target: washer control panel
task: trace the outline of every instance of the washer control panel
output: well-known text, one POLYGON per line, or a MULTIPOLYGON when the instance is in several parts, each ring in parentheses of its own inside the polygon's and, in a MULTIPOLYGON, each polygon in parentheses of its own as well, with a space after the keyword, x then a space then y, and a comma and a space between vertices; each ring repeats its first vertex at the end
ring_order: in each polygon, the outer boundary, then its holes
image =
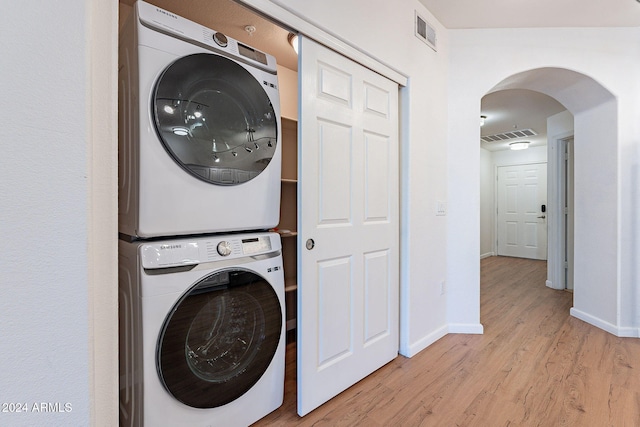
POLYGON ((280 250, 280 236, 276 233, 259 233, 259 234, 215 236, 181 240, 179 239, 167 241, 144 243, 139 246, 142 267, 146 269, 153 269, 192 265, 264 254, 280 250))
POLYGON ((242 243, 243 253, 246 255, 250 255, 262 253, 271 251, 272 247, 270 238, 267 236, 260 236, 257 237, 242 239, 242 243))
POLYGON ((230 242, 226 241, 222 241, 218 243, 217 247, 217 251, 219 255, 224 257, 229 256, 232 252, 232 247, 230 242))

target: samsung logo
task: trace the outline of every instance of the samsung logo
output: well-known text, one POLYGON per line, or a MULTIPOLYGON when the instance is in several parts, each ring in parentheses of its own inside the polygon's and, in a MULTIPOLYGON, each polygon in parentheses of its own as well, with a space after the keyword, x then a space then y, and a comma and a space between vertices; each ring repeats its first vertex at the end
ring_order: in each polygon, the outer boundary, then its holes
POLYGON ((160 250, 165 250, 178 249, 182 248, 182 245, 180 244, 174 244, 172 245, 162 245, 160 246, 160 250))
POLYGON ((177 15, 175 15, 162 9, 158 8, 156 8, 156 10, 157 12, 165 15, 175 19, 178 19, 177 15))

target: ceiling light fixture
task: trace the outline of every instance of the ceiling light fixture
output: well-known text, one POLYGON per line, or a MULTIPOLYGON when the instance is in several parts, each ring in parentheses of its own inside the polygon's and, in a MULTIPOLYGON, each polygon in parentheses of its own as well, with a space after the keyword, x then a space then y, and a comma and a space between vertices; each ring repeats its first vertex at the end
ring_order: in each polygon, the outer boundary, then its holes
POLYGON ((484 115, 481 115, 480 118, 480 126, 484 126, 486 118, 488 118, 484 115))
POLYGON ((297 34, 289 33, 288 37, 288 41, 294 50, 297 55, 298 53, 298 36, 297 34))
POLYGON ((521 141, 519 142, 514 142, 509 144, 509 148, 512 150, 522 150, 527 149, 530 143, 529 141, 521 141))

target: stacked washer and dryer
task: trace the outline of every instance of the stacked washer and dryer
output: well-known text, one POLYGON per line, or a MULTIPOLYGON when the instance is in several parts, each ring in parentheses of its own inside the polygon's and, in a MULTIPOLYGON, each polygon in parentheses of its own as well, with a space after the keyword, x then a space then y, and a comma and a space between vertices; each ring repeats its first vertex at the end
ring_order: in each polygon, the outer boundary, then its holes
POLYGON ((139 0, 120 35, 119 100, 119 201, 120 425, 132 426, 247 426, 279 407, 283 402, 285 333, 284 314, 284 282, 279 234, 269 232, 279 221, 281 157, 280 108, 275 58, 217 32, 139 0))

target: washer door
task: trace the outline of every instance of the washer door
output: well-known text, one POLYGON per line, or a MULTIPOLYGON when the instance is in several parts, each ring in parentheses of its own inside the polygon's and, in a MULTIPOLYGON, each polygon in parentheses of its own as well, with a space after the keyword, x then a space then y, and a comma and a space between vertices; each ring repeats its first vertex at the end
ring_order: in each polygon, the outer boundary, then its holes
POLYGON ((173 308, 165 320, 157 345, 157 367, 160 378, 166 390, 178 400, 186 405, 197 408, 213 408, 232 402, 253 387, 270 365, 279 344, 283 319, 281 306, 276 293, 266 280, 253 272, 237 269, 218 271, 206 277, 189 290, 173 308))
POLYGON ((152 99, 152 110, 157 133, 166 150, 183 169, 201 180, 217 185, 237 185, 255 178, 267 167, 275 153, 278 133, 276 114, 268 96, 261 84, 244 68, 237 63, 223 56, 203 53, 180 58, 166 68, 157 82, 152 99))

